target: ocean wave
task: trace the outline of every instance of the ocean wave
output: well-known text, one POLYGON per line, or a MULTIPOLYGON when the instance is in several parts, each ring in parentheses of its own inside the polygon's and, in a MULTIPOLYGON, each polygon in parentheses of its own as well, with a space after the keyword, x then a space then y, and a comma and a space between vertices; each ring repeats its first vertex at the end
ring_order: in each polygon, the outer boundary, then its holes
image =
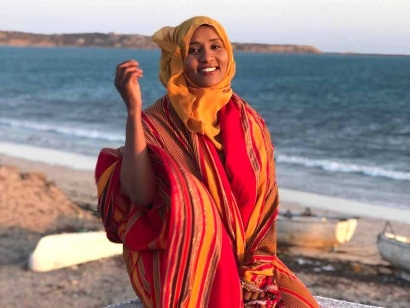
POLYGON ((74 169, 94 171, 97 159, 97 156, 91 156, 54 149, 50 148, 46 148, 28 145, 18 144, 6 142, 0 142, 0 153, 6 155, 33 161, 42 162, 51 165, 58 165, 68 167, 74 169))
POLYGON ((43 124, 36 122, 24 121, 20 120, 0 118, 0 125, 3 125, 15 128, 19 128, 28 130, 32 130, 42 132, 48 132, 66 135, 84 138, 104 140, 113 141, 124 142, 125 136, 119 134, 115 134, 101 131, 95 129, 77 128, 69 126, 64 126, 47 124, 43 124))
POLYGON ((296 165, 300 165, 313 168, 320 168, 327 171, 334 172, 356 173, 360 173, 368 176, 377 177, 382 177, 397 180, 405 180, 410 181, 410 173, 384 169, 382 168, 366 166, 339 162, 326 160, 317 160, 305 158, 294 156, 283 155, 279 155, 275 158, 277 163, 284 163, 296 165))

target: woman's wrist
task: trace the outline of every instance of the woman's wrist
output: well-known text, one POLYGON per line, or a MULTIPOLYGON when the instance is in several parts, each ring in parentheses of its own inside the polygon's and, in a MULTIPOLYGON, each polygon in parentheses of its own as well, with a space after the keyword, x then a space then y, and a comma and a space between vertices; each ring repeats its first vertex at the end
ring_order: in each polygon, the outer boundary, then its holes
POLYGON ((140 106, 136 107, 130 108, 127 110, 128 116, 128 117, 132 119, 140 117, 142 111, 142 107, 140 106))

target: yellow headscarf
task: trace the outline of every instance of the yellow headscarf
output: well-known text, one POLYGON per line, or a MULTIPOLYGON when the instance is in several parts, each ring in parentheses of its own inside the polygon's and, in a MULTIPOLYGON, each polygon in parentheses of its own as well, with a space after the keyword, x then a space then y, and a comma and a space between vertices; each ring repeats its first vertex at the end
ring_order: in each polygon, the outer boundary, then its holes
POLYGON ((213 143, 219 150, 223 146, 214 138, 219 134, 220 130, 217 113, 222 107, 228 103, 232 95, 231 82, 235 74, 235 62, 233 56, 233 50, 226 33, 223 27, 216 21, 210 18, 202 16, 198 16, 185 21, 177 27, 165 27, 156 32, 153 37, 153 41, 158 44, 162 51, 160 62, 160 69, 159 77, 162 83, 167 90, 169 98, 173 107, 180 118, 190 131, 207 135, 213 143), (221 39, 228 54, 228 61, 226 75, 222 81, 213 87, 207 88, 201 88, 195 85, 184 73, 185 61, 188 55, 191 38, 195 30, 201 25, 208 25, 214 28, 214 29, 221 39))

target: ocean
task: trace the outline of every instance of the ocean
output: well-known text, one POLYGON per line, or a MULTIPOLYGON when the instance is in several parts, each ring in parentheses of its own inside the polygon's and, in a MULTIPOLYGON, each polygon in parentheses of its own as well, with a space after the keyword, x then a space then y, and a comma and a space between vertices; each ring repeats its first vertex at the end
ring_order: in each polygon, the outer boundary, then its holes
MULTIPOLYGON (((270 130, 274 143, 278 183, 280 187, 338 197, 390 207, 410 209, 410 57, 339 55, 335 54, 309 55, 236 53, 235 57, 237 65, 237 73, 232 86, 235 92, 247 100, 264 118, 270 130)), ((166 93, 158 79, 158 63, 160 52, 151 50, 108 49, 86 48, 22 48, 0 47, 0 142, 28 145, 95 157, 103 147, 118 147, 123 144, 126 109, 114 86, 113 81, 116 65, 129 59, 137 59, 145 72, 141 82, 144 107, 148 106, 166 93)))

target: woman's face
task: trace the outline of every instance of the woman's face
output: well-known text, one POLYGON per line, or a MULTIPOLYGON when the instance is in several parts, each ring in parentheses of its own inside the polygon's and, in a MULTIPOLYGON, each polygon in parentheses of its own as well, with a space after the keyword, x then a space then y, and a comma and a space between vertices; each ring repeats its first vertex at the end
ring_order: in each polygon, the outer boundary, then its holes
POLYGON ((228 54, 222 41, 212 27, 206 26, 200 26, 195 31, 191 39, 188 55, 185 61, 185 72, 189 79, 199 87, 212 87, 216 85, 227 75, 228 54))

